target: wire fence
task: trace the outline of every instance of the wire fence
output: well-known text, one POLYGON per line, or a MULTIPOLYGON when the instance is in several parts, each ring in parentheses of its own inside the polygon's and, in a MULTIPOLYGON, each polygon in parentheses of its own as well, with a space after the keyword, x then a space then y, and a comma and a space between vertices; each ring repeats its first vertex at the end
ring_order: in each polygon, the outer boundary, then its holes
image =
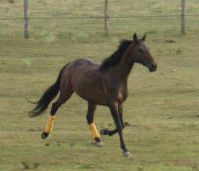
MULTIPOLYGON (((93 19, 103 19, 104 21, 104 16, 75 16, 73 17, 28 17, 29 20, 57 20, 78 19, 86 19, 84 20, 93 19)), ((181 15, 135 15, 131 16, 111 16, 107 18, 112 19, 125 19, 142 18, 168 18, 177 17, 181 17, 181 15)), ((0 18, 0 20, 24 20, 24 17, 3 17, 5 18, 0 18)), ((189 15, 185 15, 185 17, 199 17, 199 14, 191 14, 189 15)))
MULTIPOLYGON (((199 14, 190 14, 186 13, 186 0, 181 0, 181 10, 178 11, 179 14, 173 14, 163 15, 165 14, 159 15, 123 15, 119 16, 115 15, 110 15, 108 12, 109 8, 108 7, 109 2, 108 0, 104 0, 104 15, 88 16, 89 15, 75 16, 71 16, 63 15, 56 17, 58 16, 42 16, 41 12, 38 16, 33 15, 29 16, 29 0, 24 0, 24 17, 16 17, 12 16, 0 17, 0 21, 19 21, 24 23, 24 37, 27 38, 29 37, 29 32, 30 32, 29 28, 29 24, 32 20, 31 27, 33 26, 37 27, 36 21, 42 21, 37 23, 39 24, 37 25, 46 24, 51 24, 54 22, 47 22, 49 21, 55 21, 58 23, 59 20, 64 23, 59 23, 60 26, 61 24, 68 25, 76 25, 73 23, 79 24, 76 21, 82 20, 80 21, 85 21, 86 22, 81 22, 81 25, 85 24, 90 24, 92 23, 88 21, 99 20, 104 22, 104 31, 105 33, 109 33, 110 29, 115 29, 112 27, 110 27, 111 23, 124 20, 148 19, 158 19, 162 22, 166 21, 168 25, 169 21, 169 19, 176 19, 176 23, 181 27, 181 33, 185 33, 186 31, 186 23, 188 23, 189 18, 192 19, 199 19, 199 14), (74 23, 70 22, 70 21, 72 21, 73 19, 74 23)), ((129 24, 131 23, 126 23, 129 24)))

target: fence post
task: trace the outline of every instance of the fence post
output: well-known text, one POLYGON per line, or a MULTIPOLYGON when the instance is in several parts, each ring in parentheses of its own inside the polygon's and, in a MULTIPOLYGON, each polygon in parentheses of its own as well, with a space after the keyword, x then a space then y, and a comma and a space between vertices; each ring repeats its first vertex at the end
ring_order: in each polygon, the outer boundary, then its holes
POLYGON ((182 1, 181 4, 181 33, 184 34, 186 33, 186 17, 185 19, 186 13, 186 0, 180 0, 182 1))
POLYGON ((108 0, 105 0, 105 2, 104 6, 105 4, 104 9, 104 30, 107 35, 109 32, 108 22, 109 18, 108 11, 108 0))
POLYGON ((24 0, 24 38, 27 39, 29 38, 29 8, 28 1, 30 0, 24 0))

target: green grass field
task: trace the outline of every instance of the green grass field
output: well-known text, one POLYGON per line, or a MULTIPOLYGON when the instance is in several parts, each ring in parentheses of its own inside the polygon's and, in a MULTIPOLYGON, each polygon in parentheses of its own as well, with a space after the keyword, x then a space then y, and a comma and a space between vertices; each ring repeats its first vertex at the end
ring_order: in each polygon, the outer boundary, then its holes
MULTIPOLYGON (((23 20, 0 20, 0 171, 20 171, 24 170, 45 171, 144 171, 199 171, 199 165, 199 58, 199 45, 198 41, 199 35, 199 17, 191 17, 187 18, 187 33, 184 37, 180 35, 179 17, 162 18, 158 17, 150 18, 110 19, 110 35, 103 34, 103 20, 86 19, 56 20, 30 20, 30 40, 23 40, 23 20), (141 35, 147 31, 147 41, 152 53, 158 64, 158 72, 150 73, 147 69, 140 65, 135 66, 129 78, 129 96, 124 107, 124 117, 131 125, 124 130, 126 144, 129 151, 133 153, 133 159, 123 158, 119 144, 119 139, 117 135, 110 137, 102 137, 104 144, 102 148, 93 146, 86 118, 87 103, 75 95, 65 104, 61 108, 58 112, 54 130, 49 140, 50 146, 44 145, 40 138, 40 134, 47 121, 49 109, 42 116, 33 119, 28 117, 27 112, 31 110, 34 106, 28 103, 25 98, 35 101, 39 98, 46 88, 54 82, 62 66, 69 61, 82 57, 88 57, 99 63, 103 58, 107 57, 116 49, 119 40, 132 37, 132 32, 137 32, 141 35)), ((55 1, 51 0, 30 0, 30 17, 44 17, 99 16, 103 15, 103 1, 82 0, 78 1, 66 0, 55 1)), ((148 15, 164 15, 179 14, 179 1, 153 0, 130 0, 122 1, 110 0, 110 16, 148 15)), ((0 4, 0 18, 23 16, 22 0, 11 3, 6 0, 2 0, 0 4)), ((95 116, 95 121, 99 129, 106 127, 113 128, 114 124, 107 108, 99 106, 95 116)), ((188 14, 197 14, 199 7, 199 0, 188 0, 188 14)))

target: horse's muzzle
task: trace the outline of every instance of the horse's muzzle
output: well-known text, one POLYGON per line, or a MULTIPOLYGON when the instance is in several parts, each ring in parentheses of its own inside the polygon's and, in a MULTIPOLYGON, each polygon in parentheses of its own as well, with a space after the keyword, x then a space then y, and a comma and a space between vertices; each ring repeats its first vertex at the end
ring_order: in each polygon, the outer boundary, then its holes
POLYGON ((148 67, 149 71, 152 72, 156 71, 157 69, 157 65, 155 64, 150 64, 148 67))

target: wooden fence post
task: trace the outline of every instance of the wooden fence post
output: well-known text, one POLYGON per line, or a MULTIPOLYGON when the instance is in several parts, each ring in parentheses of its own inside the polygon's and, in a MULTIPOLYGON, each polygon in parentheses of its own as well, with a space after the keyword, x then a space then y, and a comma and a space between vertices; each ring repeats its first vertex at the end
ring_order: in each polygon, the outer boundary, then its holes
POLYGON ((186 13, 186 0, 181 0, 181 33, 184 34, 186 33, 186 17, 185 19, 186 13))
POLYGON ((28 1, 30 0, 24 0, 24 38, 27 39, 29 38, 29 8, 28 1))
POLYGON ((104 6, 105 4, 104 9, 104 30, 107 35, 109 32, 108 22, 109 18, 108 11, 108 0, 105 0, 105 2, 104 6))

